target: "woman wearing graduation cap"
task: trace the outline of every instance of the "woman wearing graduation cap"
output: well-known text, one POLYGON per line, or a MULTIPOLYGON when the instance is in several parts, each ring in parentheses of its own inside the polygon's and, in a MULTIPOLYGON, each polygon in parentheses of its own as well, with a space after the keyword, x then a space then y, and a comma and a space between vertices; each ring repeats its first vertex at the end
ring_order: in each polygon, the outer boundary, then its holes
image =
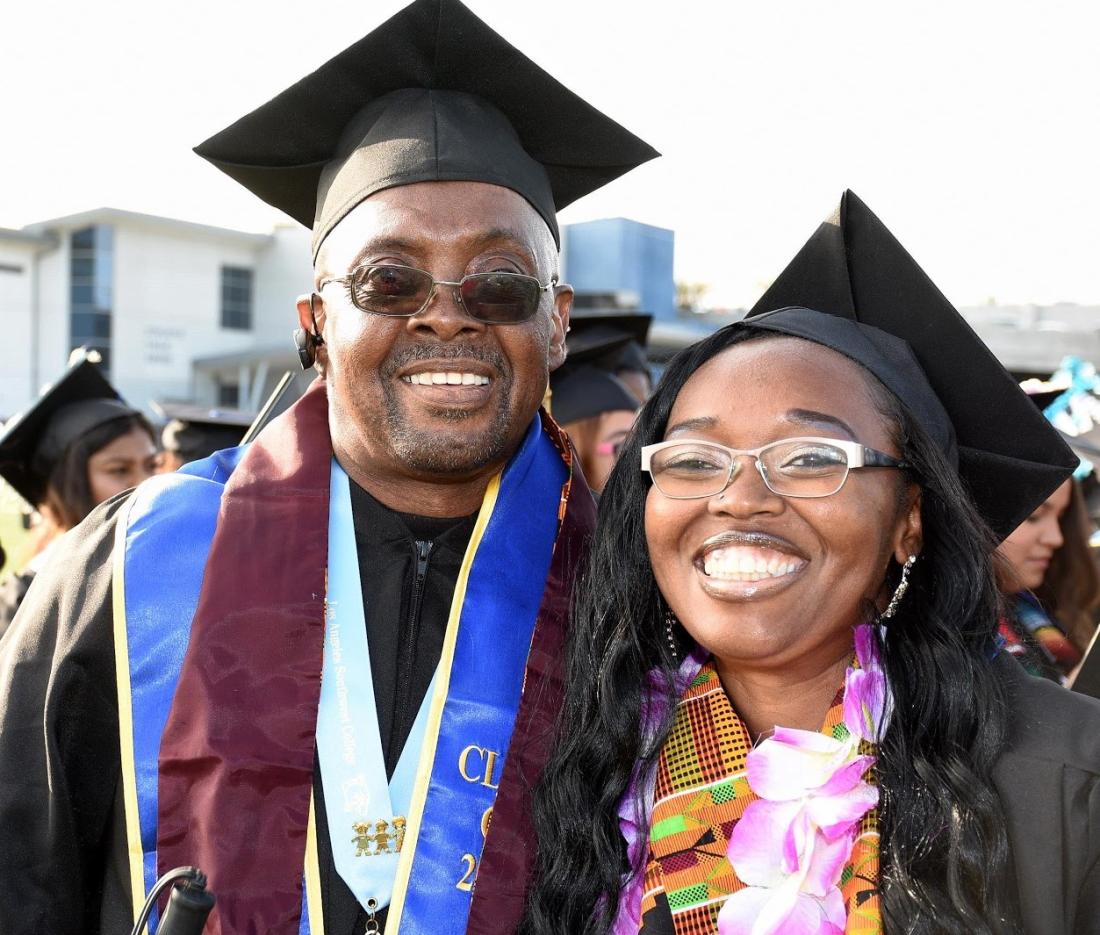
POLYGON ((823 225, 745 320, 681 353, 644 410, 603 495, 599 529, 576 603, 561 738, 535 794, 540 863, 523 931, 749 935, 876 932, 1027 933, 1051 935, 1100 931, 1100 705, 1026 674, 997 648, 998 596, 991 557, 994 545, 1068 477, 1077 461, 978 339, 877 218, 849 192, 838 215, 823 225))
POLYGON ((597 493, 602 491, 642 402, 618 372, 624 362, 641 377, 644 373, 634 361, 641 357, 641 368, 645 368, 643 347, 651 315, 600 315, 586 318, 573 317, 567 344, 567 362, 550 376, 552 415, 570 437, 590 488, 597 493))
POLYGON ((151 477, 157 465, 157 451, 152 427, 141 413, 128 406, 103 376, 93 359, 79 353, 67 372, 27 410, 10 420, 0 437, 0 473, 44 519, 32 559, 20 573, 12 575, 0 588, 0 636, 7 630, 33 578, 47 562, 57 536, 76 526, 99 504, 151 477))

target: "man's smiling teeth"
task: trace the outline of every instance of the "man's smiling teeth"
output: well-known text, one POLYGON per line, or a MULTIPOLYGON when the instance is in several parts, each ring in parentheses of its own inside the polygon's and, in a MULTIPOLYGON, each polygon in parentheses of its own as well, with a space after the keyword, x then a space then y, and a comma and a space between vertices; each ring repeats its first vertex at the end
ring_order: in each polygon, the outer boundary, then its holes
POLYGON ((488 385, 490 381, 489 377, 470 373, 454 372, 425 372, 410 375, 403 378, 405 382, 421 385, 458 385, 469 386, 488 385))
POLYGON ((757 581, 781 577, 791 573, 805 564, 804 560, 769 549, 746 547, 721 547, 704 555, 704 571, 707 576, 731 581, 757 581))

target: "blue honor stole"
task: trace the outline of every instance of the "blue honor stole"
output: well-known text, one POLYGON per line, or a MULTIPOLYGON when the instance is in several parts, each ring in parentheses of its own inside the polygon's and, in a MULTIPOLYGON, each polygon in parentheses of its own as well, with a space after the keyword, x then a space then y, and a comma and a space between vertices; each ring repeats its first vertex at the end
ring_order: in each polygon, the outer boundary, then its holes
MULTIPOLYGON (((439 666, 392 780, 386 785, 383 765, 359 782, 344 758, 346 716, 360 729, 352 741, 371 745, 369 734, 378 732, 371 684, 356 703, 341 691, 337 654, 331 623, 336 620, 341 653, 349 652, 349 633, 364 637, 356 652, 367 652, 353 532, 349 549, 350 500, 335 473, 331 500, 344 517, 330 526, 329 588, 323 676, 317 728, 322 777, 336 868, 360 900, 389 898, 388 933, 454 935, 464 932, 480 857, 522 692, 528 653, 558 531, 560 501, 568 469, 536 417, 516 455, 488 487, 458 576, 439 666), (351 826, 372 822, 366 833, 351 826)), ((135 493, 119 522, 113 591, 122 773, 131 886, 136 915, 156 877, 157 761, 160 741, 186 650, 223 486, 244 450, 239 449, 183 469, 194 476, 170 475, 147 482, 135 493)), ((307 838, 302 933, 324 935, 314 813, 311 807, 307 838)))
MULTIPOLYGON (((563 459, 536 419, 526 434, 523 445, 501 475, 490 481, 458 576, 439 666, 412 733, 423 727, 401 847, 395 865, 386 932, 404 935, 457 935, 465 931, 478 864, 522 692, 527 657, 557 535, 559 502, 568 475, 563 459)), ((323 933, 314 828, 310 828, 313 846, 307 845, 307 911, 303 915, 303 932, 323 933)), ((332 816, 340 815, 326 776, 326 763, 341 756, 338 749, 328 758, 321 747, 321 769, 334 853, 342 836, 332 816)), ((402 767, 400 762, 388 789, 396 801, 402 767)), ((330 719, 323 684, 319 721, 330 719)), ((330 578, 329 597, 347 592, 330 578)), ((377 858, 363 855, 343 861, 371 862, 377 858)), ((329 554, 330 577, 340 560, 329 554)), ((400 759, 411 755, 412 735, 400 759)), ((326 636, 325 674, 329 665, 329 642, 326 636)))

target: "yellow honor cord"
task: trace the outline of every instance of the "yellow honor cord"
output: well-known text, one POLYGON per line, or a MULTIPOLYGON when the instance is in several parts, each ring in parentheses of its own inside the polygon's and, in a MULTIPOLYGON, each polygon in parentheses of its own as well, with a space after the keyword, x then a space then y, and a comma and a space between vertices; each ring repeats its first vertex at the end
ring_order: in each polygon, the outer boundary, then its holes
POLYGON ((308 918, 311 935, 324 935, 324 927, 318 851, 315 806, 313 793, 311 790, 307 827, 304 879, 304 886, 306 890, 308 918))
POLYGON ((132 700, 125 598, 125 571, 126 541, 130 514, 134 499, 133 494, 120 511, 117 521, 112 559, 112 601, 114 648, 122 783, 131 897, 135 923, 143 908, 146 897, 144 878, 144 863, 137 795, 136 763, 134 747, 132 700))

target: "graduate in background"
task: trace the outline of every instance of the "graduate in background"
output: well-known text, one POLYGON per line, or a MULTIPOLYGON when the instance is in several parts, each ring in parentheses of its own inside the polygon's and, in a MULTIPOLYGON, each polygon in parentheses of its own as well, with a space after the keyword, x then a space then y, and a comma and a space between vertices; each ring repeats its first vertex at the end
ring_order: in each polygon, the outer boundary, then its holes
MULTIPOLYGON (((1066 481, 1000 544, 997 551, 1002 562, 998 570, 1001 588, 1009 597, 1008 613, 1000 625, 1007 649, 1031 674, 1070 684, 1096 632, 1096 612, 1100 602, 1100 567, 1089 543, 1093 527, 1087 511, 1084 484, 1095 484, 1095 466, 1084 460, 1072 479, 1066 481)), ((1064 394, 1062 390, 1029 393, 1030 400, 1050 418, 1047 408, 1064 394)))
POLYGON ((644 315, 573 317, 567 343, 568 361, 551 376, 551 410, 555 419, 571 438, 590 488, 597 493, 601 491, 633 424, 635 415, 646 397, 639 398, 636 394, 647 390, 649 378, 644 349, 651 316, 644 315))
POLYGON ((217 451, 237 447, 254 419, 255 415, 234 409, 211 408, 177 403, 154 403, 153 407, 166 422, 161 432, 162 454, 158 473, 171 473, 184 465, 208 457, 217 451))
POLYGON ((1031 674, 1066 682, 1077 669, 1096 631, 1095 611, 1100 600, 1100 572, 1089 544, 1090 524, 1078 481, 1070 479, 1063 484, 999 545, 998 554, 1007 564, 1002 569, 1002 587, 1011 598, 1010 616, 1001 623, 1007 651, 1013 654, 1031 674))
POLYGON ((200 146, 199 153, 262 198, 313 229, 314 279, 298 302, 297 353, 321 378, 249 444, 143 483, 133 497, 113 502, 63 544, 66 572, 38 580, 0 657, 0 914, 6 935, 127 932, 159 872, 185 864, 204 870, 218 900, 207 929, 214 935, 360 935, 365 931, 510 934, 521 916, 534 844, 526 811, 563 681, 560 658, 572 572, 594 523, 594 505, 560 429, 540 409, 550 373, 562 363, 573 289, 560 281, 557 211, 656 155, 653 149, 565 88, 455 0, 417 0, 331 61, 200 146))
POLYGON ((48 563, 58 537, 81 522, 99 504, 136 485, 154 473, 158 461, 154 430, 142 413, 129 407, 103 376, 93 354, 76 351, 69 368, 30 408, 10 419, 0 436, 0 473, 40 516, 30 561, 0 585, 0 636, 7 630, 33 578, 48 563))

